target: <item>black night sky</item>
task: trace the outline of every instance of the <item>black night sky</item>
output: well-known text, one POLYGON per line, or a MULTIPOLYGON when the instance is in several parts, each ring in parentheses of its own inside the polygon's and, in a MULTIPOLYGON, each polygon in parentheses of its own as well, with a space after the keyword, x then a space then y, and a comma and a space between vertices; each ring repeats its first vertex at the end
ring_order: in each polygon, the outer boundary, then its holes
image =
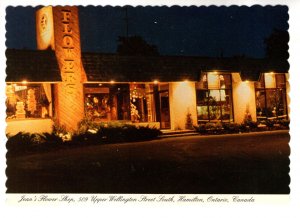
MULTIPOLYGON (((140 35, 149 43, 157 46, 161 55, 207 56, 211 57, 222 55, 228 57, 239 55, 244 55, 248 57, 262 58, 265 54, 265 50, 264 39, 269 36, 274 28, 282 30, 288 30, 288 8, 284 6, 266 7, 257 6, 249 7, 178 7, 128 7, 128 35, 140 35)), ((79 12, 81 35, 82 51, 86 51, 106 53, 112 53, 116 52, 118 36, 126 36, 126 25, 125 18, 126 11, 124 7, 90 7, 79 7, 79 12)), ((26 7, 8 7, 6 10, 7 29, 6 38, 7 38, 6 45, 8 48, 27 49, 36 49, 35 28, 35 14, 36 8, 26 7)))

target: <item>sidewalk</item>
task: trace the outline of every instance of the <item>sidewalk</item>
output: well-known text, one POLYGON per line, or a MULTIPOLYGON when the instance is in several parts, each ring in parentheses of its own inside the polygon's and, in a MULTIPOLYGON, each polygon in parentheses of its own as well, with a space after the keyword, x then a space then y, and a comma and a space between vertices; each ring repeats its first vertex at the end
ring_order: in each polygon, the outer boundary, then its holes
POLYGON ((210 134, 204 135, 194 130, 161 130, 162 134, 163 133, 160 137, 161 138, 177 137, 190 136, 197 136, 195 135, 202 136, 210 137, 213 136, 220 136, 233 135, 231 136, 238 135, 260 135, 274 133, 274 134, 279 133, 289 133, 289 130, 276 130, 266 131, 248 132, 236 133, 214 134, 210 134))

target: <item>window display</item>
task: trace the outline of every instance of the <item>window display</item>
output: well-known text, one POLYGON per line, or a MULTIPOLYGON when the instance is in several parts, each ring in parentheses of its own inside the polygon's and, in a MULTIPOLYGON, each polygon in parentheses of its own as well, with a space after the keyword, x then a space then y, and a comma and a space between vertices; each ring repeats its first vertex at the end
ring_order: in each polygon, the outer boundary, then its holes
POLYGON ((154 122, 155 120, 155 107, 153 93, 154 93, 152 84, 138 84, 132 83, 130 86, 130 93, 131 115, 131 120, 134 122, 154 122))
POLYGON ((87 117, 95 121, 101 121, 122 120, 130 120, 129 89, 129 84, 86 84, 84 89, 85 91, 85 113, 87 117))
POLYGON ((285 74, 265 73, 260 79, 260 81, 256 83, 256 101, 257 119, 274 119, 283 118, 287 119, 287 110, 286 95, 285 74))
MULTIPOLYGON (((51 88, 48 89, 49 93, 46 93, 44 85, 38 84, 8 84, 6 87, 6 111, 7 119, 14 119, 37 118, 45 118, 49 117, 52 113, 50 105, 51 101, 51 88)), ((45 86, 50 85, 51 84, 45 84, 45 86)))
POLYGON ((86 116, 95 121, 101 121, 124 120, 131 121, 136 123, 143 122, 156 122, 156 107, 154 93, 154 84, 140 84, 135 83, 125 84, 113 84, 107 83, 105 84, 86 84, 84 88, 85 96, 85 110, 86 116))
POLYGON ((229 122, 233 121, 232 106, 231 76, 228 74, 224 74, 208 73, 202 75, 201 81, 197 85, 197 110, 198 122, 216 121, 229 122))

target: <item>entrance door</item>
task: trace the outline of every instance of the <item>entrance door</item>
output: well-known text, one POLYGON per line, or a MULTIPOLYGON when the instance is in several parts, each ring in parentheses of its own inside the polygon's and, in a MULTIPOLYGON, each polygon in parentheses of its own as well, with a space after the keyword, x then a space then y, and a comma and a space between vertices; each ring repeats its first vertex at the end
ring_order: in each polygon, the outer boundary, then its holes
POLYGON ((167 91, 161 91, 160 93, 159 91, 160 107, 160 113, 161 117, 160 121, 161 125, 161 129, 169 129, 170 127, 170 117, 169 100, 169 92, 167 91))

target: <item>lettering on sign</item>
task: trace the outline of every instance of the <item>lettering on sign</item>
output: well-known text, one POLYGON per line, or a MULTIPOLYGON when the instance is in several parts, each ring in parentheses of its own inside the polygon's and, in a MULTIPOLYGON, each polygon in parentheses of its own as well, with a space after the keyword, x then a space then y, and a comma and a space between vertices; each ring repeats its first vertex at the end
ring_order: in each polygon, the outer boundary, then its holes
POLYGON ((62 77, 66 90, 65 88, 66 93, 71 95, 75 93, 76 89, 76 82, 78 82, 75 73, 74 51, 74 47, 73 32, 71 25, 70 26, 71 18, 72 14, 70 10, 63 9, 61 12, 62 32, 63 32, 62 41, 62 46, 64 54, 63 66, 62 71, 62 77))

